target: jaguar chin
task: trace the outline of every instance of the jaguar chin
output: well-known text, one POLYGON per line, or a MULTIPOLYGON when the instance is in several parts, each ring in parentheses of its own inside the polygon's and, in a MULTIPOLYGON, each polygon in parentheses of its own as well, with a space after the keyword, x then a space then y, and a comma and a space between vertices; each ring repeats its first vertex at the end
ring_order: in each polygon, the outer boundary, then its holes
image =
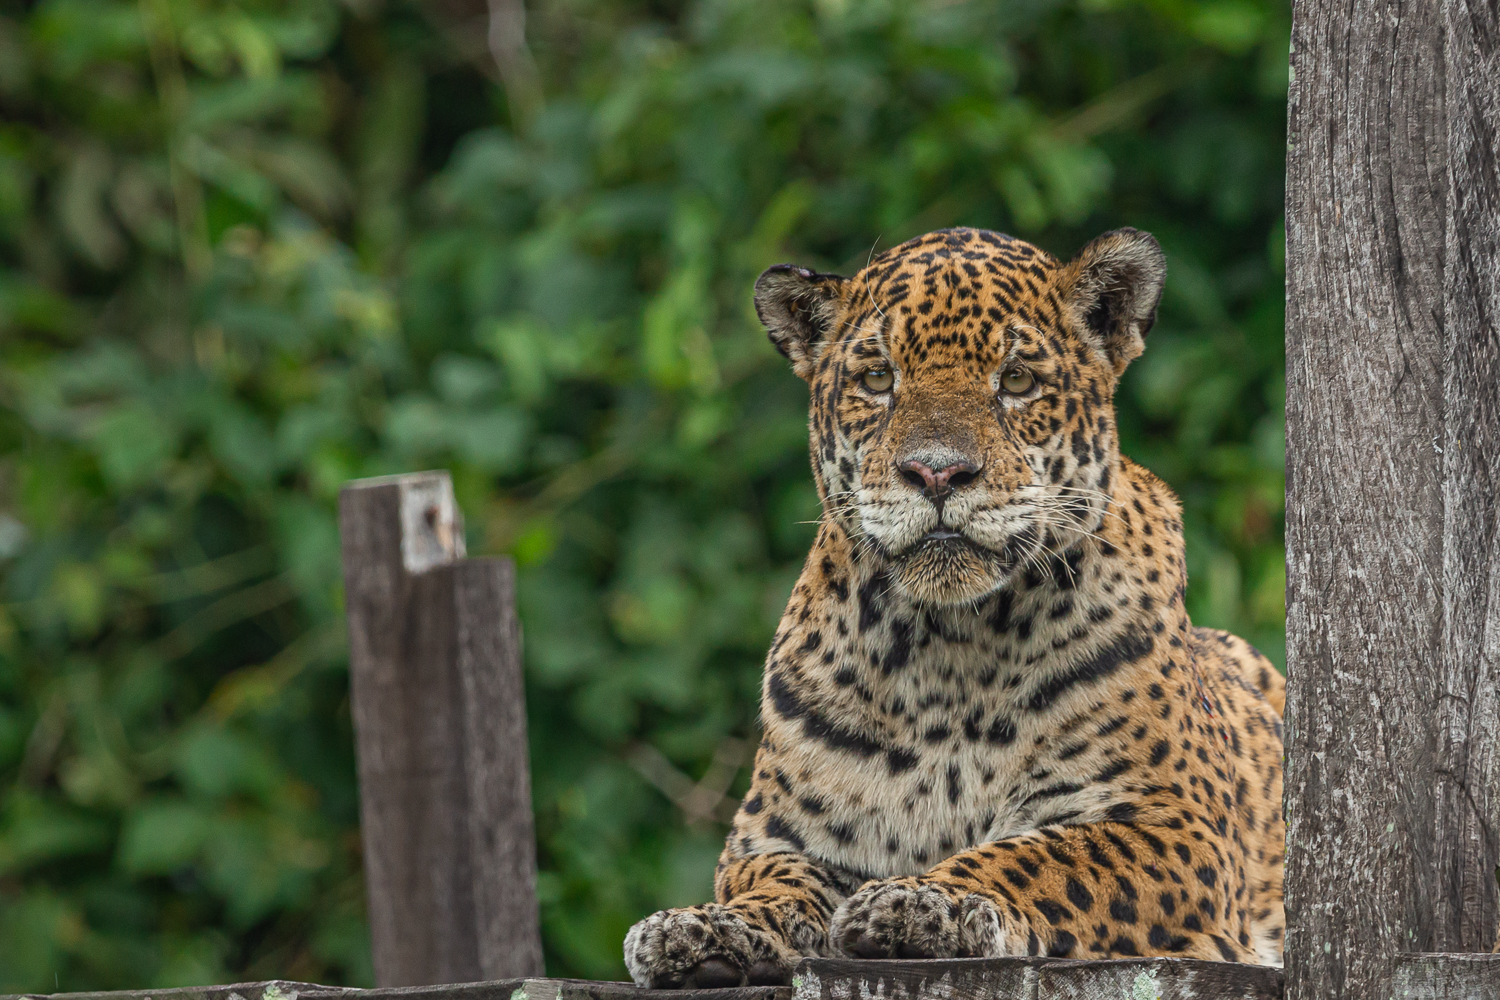
POLYGON ((919 606, 938 607, 975 604, 1006 585, 1016 568, 1017 560, 1003 552, 991 551, 952 529, 934 529, 892 560, 892 582, 901 594, 919 606))

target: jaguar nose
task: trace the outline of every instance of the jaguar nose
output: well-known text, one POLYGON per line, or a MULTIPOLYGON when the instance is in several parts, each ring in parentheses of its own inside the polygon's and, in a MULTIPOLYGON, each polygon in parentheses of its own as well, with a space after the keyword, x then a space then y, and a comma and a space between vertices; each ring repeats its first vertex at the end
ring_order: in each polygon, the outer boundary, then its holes
POLYGON ((972 482, 980 472, 980 466, 966 459, 946 465, 938 471, 920 459, 912 458, 898 464, 898 469, 903 479, 918 489, 940 509, 945 501, 952 492, 972 482))

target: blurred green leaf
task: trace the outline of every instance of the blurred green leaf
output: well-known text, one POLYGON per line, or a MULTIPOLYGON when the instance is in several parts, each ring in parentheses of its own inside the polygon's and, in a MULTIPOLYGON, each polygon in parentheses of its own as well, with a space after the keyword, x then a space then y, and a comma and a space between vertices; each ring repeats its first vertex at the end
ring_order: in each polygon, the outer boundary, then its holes
POLYGON ((132 811, 120 836, 118 852, 120 864, 126 872, 138 875, 166 875, 192 863, 197 859, 211 828, 211 818, 198 807, 187 801, 146 801, 138 804, 132 811))
POLYGON ((110 834, 107 824, 103 820, 27 790, 16 788, 7 795, 4 805, 4 830, 0 837, 0 870, 12 876, 49 861, 95 853, 108 846, 110 834))

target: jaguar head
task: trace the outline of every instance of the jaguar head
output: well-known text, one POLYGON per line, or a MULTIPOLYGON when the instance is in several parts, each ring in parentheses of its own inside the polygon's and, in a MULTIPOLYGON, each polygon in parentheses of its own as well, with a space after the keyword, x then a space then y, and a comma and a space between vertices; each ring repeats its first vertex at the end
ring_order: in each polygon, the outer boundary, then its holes
POLYGON ((1119 468, 1113 391, 1128 363, 1142 352, 1165 279, 1165 257, 1153 236, 1130 228, 1104 234, 1066 264, 1025 242, 984 230, 954 229, 921 236, 879 255, 851 278, 788 265, 772 266, 756 282, 754 305, 773 342, 811 387, 810 434, 812 462, 826 518, 840 526, 864 554, 886 563, 895 586, 917 604, 932 606, 973 603, 1004 587, 1017 573, 1098 534, 1119 468))

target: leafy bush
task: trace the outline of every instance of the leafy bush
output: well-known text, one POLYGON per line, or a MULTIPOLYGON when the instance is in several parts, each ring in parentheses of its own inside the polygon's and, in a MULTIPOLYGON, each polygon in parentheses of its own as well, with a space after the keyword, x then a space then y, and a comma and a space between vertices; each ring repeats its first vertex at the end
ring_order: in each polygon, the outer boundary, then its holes
POLYGON ((348 478, 438 466, 452 468, 476 552, 509 552, 520 567, 546 947, 551 973, 618 978, 623 930, 648 910, 702 899, 754 731, 760 660, 819 513, 805 459, 805 392, 762 337, 748 302, 755 274, 782 259, 851 272, 876 249, 946 224, 1004 228, 1066 256, 1100 230, 1129 222, 1159 235, 1173 268, 1159 325, 1119 395, 1126 447, 1178 489, 1187 507, 1191 610, 1198 622, 1236 629, 1280 659, 1283 629, 1281 184, 1288 11, 1273 0, 920 0, 539 0, 529 9, 529 47, 488 47, 481 0, 0 0, 0 558, 0 991, 162 986, 276 976, 369 983, 334 501, 348 478))

